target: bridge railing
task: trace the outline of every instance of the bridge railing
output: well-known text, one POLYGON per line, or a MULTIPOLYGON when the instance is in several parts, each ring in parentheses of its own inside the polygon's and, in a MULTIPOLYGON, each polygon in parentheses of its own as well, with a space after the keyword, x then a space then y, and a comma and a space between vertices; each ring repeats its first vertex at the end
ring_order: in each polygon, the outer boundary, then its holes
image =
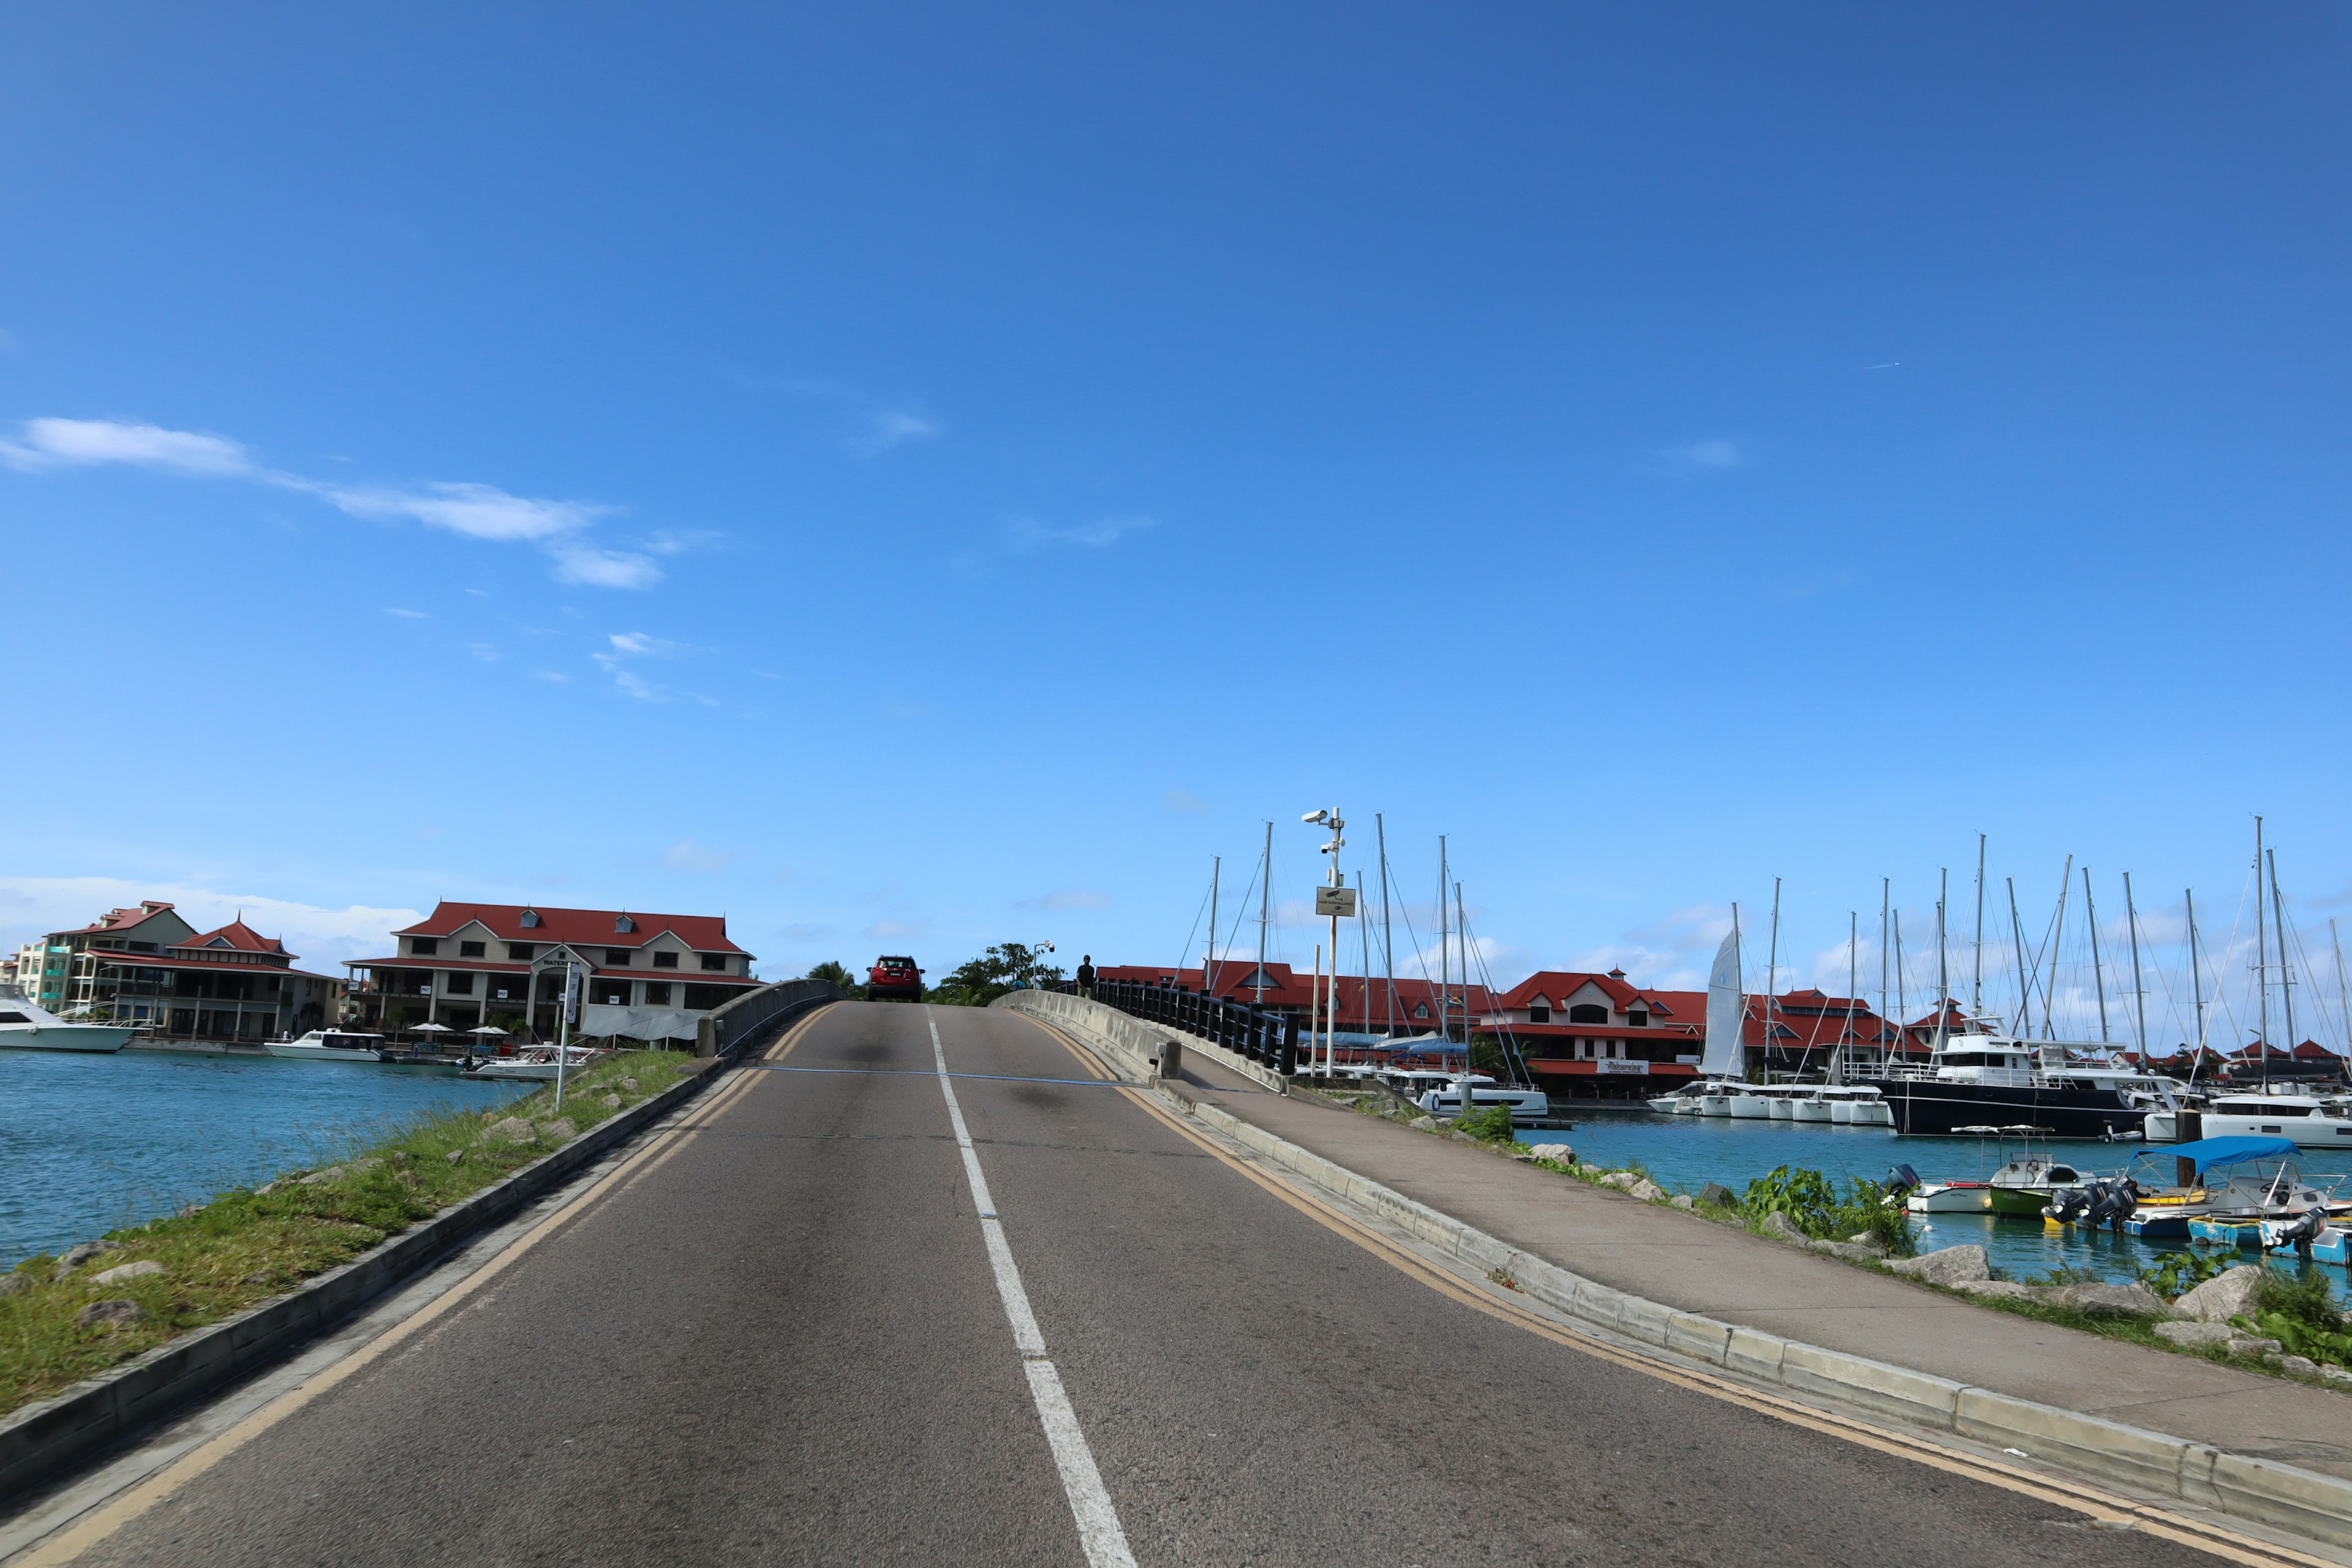
MULTIPOLYGON (((1121 980, 1103 980, 1092 986, 1091 999, 1133 1016, 1199 1037, 1286 1077, 1297 1071, 1299 1020, 1269 1009, 1199 994, 1182 988, 1121 980)), ((1076 986, 1066 984, 1055 989, 1076 993, 1076 986)))
POLYGON ((845 994, 839 986, 826 981, 803 979, 772 984, 747 993, 716 1008, 698 1023, 697 1056, 729 1056, 782 1020, 797 1012, 826 1001, 842 999, 845 994))

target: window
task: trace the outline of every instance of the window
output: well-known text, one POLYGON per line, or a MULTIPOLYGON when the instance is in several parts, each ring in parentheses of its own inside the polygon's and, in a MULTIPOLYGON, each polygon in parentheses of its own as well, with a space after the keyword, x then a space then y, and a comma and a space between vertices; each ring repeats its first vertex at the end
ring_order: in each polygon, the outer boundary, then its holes
POLYGON ((674 952, 656 951, 652 956, 653 965, 657 968, 667 968, 674 969, 678 966, 678 954, 674 952))
POLYGON ((528 962, 534 958, 536 951, 535 944, 517 942, 508 942, 506 948, 508 960, 517 962, 528 962))
POLYGON ((472 995, 474 992, 475 976, 470 973, 454 973, 448 975, 445 994, 454 995, 472 995))
POLYGON ((1552 1010, 1548 1003, 1531 1003, 1528 1008, 1528 1020, 1530 1024, 1546 1025, 1550 1023, 1552 1010))
POLYGON ((729 963, 727 956, 723 954, 705 953, 700 955, 700 967, 703 971, 723 973, 728 972, 729 963))
POLYGON ((416 937, 411 939, 411 951, 413 955, 421 956, 430 956, 438 953, 438 940, 434 938, 416 937))
POLYGON ((619 934, 634 934, 638 928, 632 918, 624 913, 617 917, 614 923, 614 931, 619 934))
POLYGON ((648 1006, 667 1006, 670 1005, 672 986, 668 982, 650 982, 646 984, 646 1002, 648 1006))
POLYGON ((541 924, 541 919, 536 910, 526 909, 520 918, 519 925, 525 929, 539 928, 541 924))
POLYGON ((1630 1011, 1627 1016, 1628 1026, 1647 1027, 1649 1021, 1649 1014, 1645 1011, 1630 1011))
POLYGON ((486 956, 486 943, 478 941, 460 941, 459 956, 463 958, 482 958, 486 956))
POLYGON ((1426 1004, 1420 1004, 1415 1005, 1412 1016, 1416 1020, 1426 1020, 1431 1016, 1430 1010, 1426 1004))
POLYGON ((604 956, 606 965, 614 967, 627 967, 633 963, 633 950, 624 949, 606 949, 604 956))
POLYGON ((592 1000, 607 1005, 626 1005, 626 984, 600 980, 594 984, 592 1000))
POLYGON ((1573 1024, 1604 1024, 1608 1022, 1608 1007, 1599 1005, 1585 1004, 1570 1006, 1567 1020, 1573 1024))
POLYGON ((692 1010, 708 1010, 717 1007, 739 994, 734 988, 700 984, 688 984, 684 986, 684 1006, 692 1010))

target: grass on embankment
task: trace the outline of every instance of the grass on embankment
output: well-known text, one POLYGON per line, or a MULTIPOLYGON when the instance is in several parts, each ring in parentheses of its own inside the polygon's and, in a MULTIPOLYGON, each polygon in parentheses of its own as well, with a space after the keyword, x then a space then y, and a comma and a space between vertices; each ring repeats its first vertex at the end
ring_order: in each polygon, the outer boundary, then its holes
POLYGON ((564 1142, 676 1084, 691 1058, 678 1052, 624 1052, 568 1078, 560 1113, 550 1085, 488 1112, 453 1110, 424 1116, 341 1164, 289 1172, 257 1189, 222 1193, 209 1205, 107 1235, 118 1246, 59 1278, 56 1256, 36 1256, 0 1279, 0 1415, 268 1300, 360 1254, 541 1157, 564 1142), (514 1117, 543 1129, 559 1121, 572 1123, 569 1136, 555 1127, 527 1142, 487 1136, 491 1128, 514 1117), (100 1302, 135 1302, 139 1313, 122 1321, 82 1321, 100 1302), (141 1261, 159 1264, 163 1271, 100 1285, 100 1273, 141 1261))

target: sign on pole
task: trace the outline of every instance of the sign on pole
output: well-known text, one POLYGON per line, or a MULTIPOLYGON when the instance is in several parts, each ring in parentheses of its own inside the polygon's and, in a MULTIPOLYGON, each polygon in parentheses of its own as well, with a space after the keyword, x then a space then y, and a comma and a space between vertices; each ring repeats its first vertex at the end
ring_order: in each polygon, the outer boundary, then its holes
POLYGON ((1322 886, 1317 889, 1315 913, 1319 917, 1354 918, 1358 912, 1358 889, 1352 888, 1322 886))
POLYGON ((564 991, 564 1023, 576 1026, 579 1022, 579 1013, 582 990, 582 973, 578 963, 567 963, 564 991))

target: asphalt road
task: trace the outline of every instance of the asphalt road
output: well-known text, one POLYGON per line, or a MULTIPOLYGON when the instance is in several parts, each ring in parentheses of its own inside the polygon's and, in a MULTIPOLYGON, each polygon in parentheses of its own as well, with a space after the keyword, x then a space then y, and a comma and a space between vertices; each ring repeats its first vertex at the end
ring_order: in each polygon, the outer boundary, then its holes
MULTIPOLYGON (((1085 1563, 1070 1500, 1009 1323, 933 1062, 933 1018, 951 1072, 1081 1079, 1074 1055, 1035 1024, 1001 1012, 845 1004, 821 1015, 782 1065, 835 1072, 765 1070, 639 1179, 616 1187, 454 1310, 231 1452, 86 1552, 88 1564, 207 1564, 1085 1563)), ((1418 1282, 1251 1182, 1110 1088, 960 1076, 953 1084, 1038 1328, 1138 1563, 1593 1564, 2207 1565, 2216 1560, 2147 1534, 2090 1531, 2080 1514, 1791 1425, 1545 1341, 1418 1282)))

